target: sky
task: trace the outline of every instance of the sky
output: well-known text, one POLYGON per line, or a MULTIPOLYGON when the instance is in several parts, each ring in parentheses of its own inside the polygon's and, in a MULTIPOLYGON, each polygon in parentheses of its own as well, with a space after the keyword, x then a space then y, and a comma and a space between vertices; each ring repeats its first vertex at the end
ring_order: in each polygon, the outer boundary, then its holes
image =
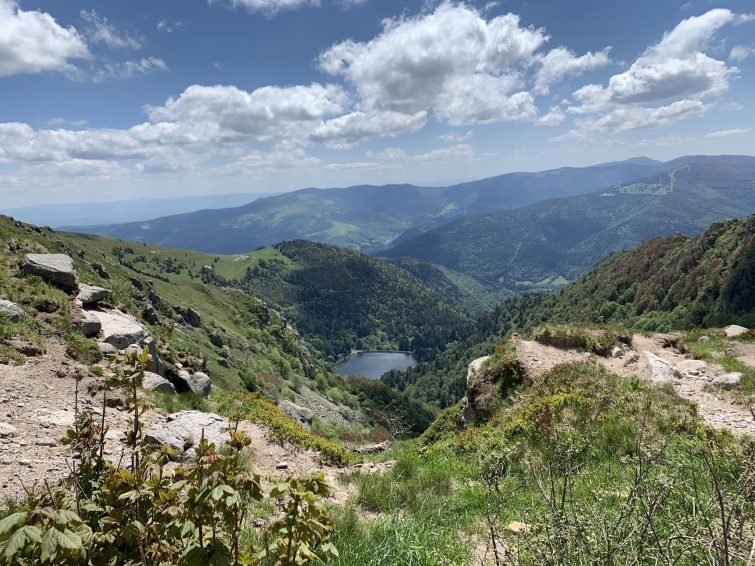
POLYGON ((755 6, 751 0, 635 0, 629 3, 600 0, 403 1, 385 0, 0 0, 0 207, 240 192, 276 192, 304 188, 396 183, 444 185, 511 172, 586 165, 643 155, 664 160, 687 154, 754 154, 755 138, 755 6))

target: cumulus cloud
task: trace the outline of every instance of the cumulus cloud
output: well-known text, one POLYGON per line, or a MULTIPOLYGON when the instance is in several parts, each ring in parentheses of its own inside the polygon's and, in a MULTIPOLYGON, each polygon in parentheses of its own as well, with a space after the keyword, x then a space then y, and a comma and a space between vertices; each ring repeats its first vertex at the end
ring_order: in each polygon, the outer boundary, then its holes
POLYGON ((73 27, 66 28, 59 25, 50 14, 37 11, 25 11, 20 8, 15 0, 0 0, 0 66, 0 77, 46 71, 70 71, 73 67, 71 60, 90 58, 90 53, 84 41, 73 27))
POLYGON ((472 138, 473 134, 472 130, 468 130, 465 132, 448 132, 440 135, 439 139, 447 143, 460 143, 468 140, 472 138))
POLYGON ((535 86, 537 93, 547 94, 551 85, 569 76, 576 76, 605 66, 610 63, 609 53, 610 47, 596 53, 590 52, 580 56, 575 55, 572 51, 564 47, 559 47, 551 50, 539 59, 540 67, 535 76, 535 86))
POLYGON ((729 59, 736 62, 740 62, 745 60, 755 55, 755 44, 750 45, 740 45, 734 46, 731 50, 729 55, 729 59))
POLYGON ((663 125, 704 114, 713 105, 704 101, 726 93, 732 80, 740 71, 705 53, 719 28, 731 23, 741 23, 746 19, 726 9, 713 9, 699 16, 693 16, 682 21, 656 44, 652 45, 624 72, 611 76, 606 85, 593 84, 585 85, 573 93, 573 101, 567 108, 573 114, 594 116, 578 120, 579 127, 604 131, 616 132, 639 128, 663 125))
POLYGON ((80 17, 85 23, 86 28, 85 35, 91 44, 103 44, 113 49, 140 49, 142 46, 142 41, 125 32, 121 32, 114 26, 108 22, 107 18, 99 16, 94 10, 89 11, 83 10, 80 13, 80 17))

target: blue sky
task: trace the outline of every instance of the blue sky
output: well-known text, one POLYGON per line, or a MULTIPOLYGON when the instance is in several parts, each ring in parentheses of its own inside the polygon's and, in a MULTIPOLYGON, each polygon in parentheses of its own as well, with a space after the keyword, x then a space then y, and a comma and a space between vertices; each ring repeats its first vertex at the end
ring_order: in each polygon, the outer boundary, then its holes
POLYGON ((683 154, 753 153, 755 142, 755 8, 749 0, 714 2, 710 0, 609 2, 604 0, 476 2, 365 0, 195 0, 63 1, 0 0, 0 202, 2 208, 47 203, 215 193, 284 191, 303 187, 402 182, 439 185, 514 171, 589 164, 643 155, 665 160, 683 154))

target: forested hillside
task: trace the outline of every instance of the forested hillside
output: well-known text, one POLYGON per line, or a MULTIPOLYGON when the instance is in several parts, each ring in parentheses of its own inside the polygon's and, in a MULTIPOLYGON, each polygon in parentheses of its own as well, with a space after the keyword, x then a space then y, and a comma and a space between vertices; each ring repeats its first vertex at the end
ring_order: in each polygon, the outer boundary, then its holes
POLYGON ((494 211, 465 217, 408 240, 381 254, 391 258, 410 257, 441 265, 476 278, 516 290, 536 290, 573 279, 612 253, 635 246, 650 238, 678 233, 691 236, 722 219, 742 217, 755 212, 755 158, 741 158, 719 161, 712 157, 710 161, 683 163, 660 175, 584 195, 548 201, 513 210, 494 211))
POLYGON ((641 330, 665 332, 674 329, 724 325, 734 323, 752 326, 755 322, 755 215, 742 220, 717 223, 695 237, 675 236, 650 240, 634 249, 614 255, 556 294, 533 294, 509 300, 479 319, 473 336, 430 362, 404 372, 393 372, 383 378, 386 383, 409 392, 413 397, 444 406, 454 403, 463 395, 467 365, 473 359, 491 351, 502 336, 514 330, 527 331, 544 322, 595 323, 617 324, 641 330))

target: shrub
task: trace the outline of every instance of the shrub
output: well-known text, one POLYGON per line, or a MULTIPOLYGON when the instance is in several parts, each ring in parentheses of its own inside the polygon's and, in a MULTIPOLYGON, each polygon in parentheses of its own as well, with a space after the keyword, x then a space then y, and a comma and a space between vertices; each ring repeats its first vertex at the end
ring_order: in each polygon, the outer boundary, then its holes
POLYGON ((535 340, 543 344, 564 349, 576 349, 606 357, 610 355, 612 349, 619 344, 631 344, 631 333, 622 329, 614 327, 559 324, 549 324, 538 327, 533 334, 535 340))

